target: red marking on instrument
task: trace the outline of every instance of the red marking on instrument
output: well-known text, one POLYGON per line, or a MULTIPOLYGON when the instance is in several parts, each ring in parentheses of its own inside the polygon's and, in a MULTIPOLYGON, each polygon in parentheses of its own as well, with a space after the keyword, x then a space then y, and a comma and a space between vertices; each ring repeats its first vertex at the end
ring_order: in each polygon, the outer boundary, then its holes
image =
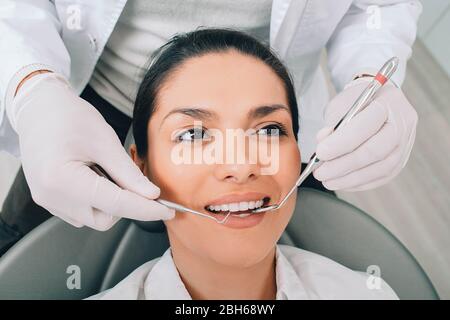
POLYGON ((375 80, 379 82, 382 85, 386 84, 385 83, 388 79, 381 74, 379 73, 375 76, 375 80))

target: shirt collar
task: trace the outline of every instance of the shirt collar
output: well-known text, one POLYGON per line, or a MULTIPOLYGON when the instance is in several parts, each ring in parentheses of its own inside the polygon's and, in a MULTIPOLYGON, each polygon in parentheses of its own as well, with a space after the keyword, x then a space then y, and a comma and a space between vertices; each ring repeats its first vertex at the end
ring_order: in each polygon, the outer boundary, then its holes
POLYGON ((301 281, 299 276, 291 263, 283 253, 279 246, 276 246, 276 279, 277 289, 276 300, 300 300, 309 299, 309 296, 306 291, 304 285, 301 281))
POLYGON ((191 297, 183 283, 171 255, 171 249, 169 248, 155 265, 149 273, 145 281, 144 286, 145 299, 150 300, 192 300, 191 297))
MULTIPOLYGON (((170 247, 155 265, 149 273, 144 284, 144 288, 145 298, 151 300, 190 300, 192 299, 183 282, 177 270, 172 257, 170 247)), ((278 246, 276 248, 276 279, 277 289, 276 300, 305 299, 309 298, 298 275, 295 271, 292 265, 282 252, 278 246)))

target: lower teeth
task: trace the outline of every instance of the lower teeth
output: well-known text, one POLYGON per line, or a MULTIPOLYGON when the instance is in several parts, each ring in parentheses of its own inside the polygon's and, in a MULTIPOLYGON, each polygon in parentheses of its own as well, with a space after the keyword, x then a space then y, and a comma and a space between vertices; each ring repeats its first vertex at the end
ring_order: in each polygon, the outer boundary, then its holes
POLYGON ((247 217, 251 215, 251 213, 245 213, 243 214, 233 214, 231 215, 236 216, 242 218, 243 218, 247 217))

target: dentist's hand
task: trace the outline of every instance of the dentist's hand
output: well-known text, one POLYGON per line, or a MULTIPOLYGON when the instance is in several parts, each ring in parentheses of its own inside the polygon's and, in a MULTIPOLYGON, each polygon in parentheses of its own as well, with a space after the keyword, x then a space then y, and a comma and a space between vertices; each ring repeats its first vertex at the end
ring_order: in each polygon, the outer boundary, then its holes
POLYGON ((346 125, 331 133, 333 128, 344 115, 372 79, 371 77, 364 77, 352 82, 328 104, 325 116, 326 127, 319 131, 317 138, 318 142, 316 153, 319 159, 325 161, 314 173, 315 178, 323 182, 324 186, 330 190, 359 191, 373 189, 386 183, 398 175, 407 162, 414 143, 418 117, 415 110, 408 101, 401 90, 388 82, 378 92, 372 102, 346 125))
POLYGON ((28 79, 18 91, 13 103, 15 125, 19 136, 23 170, 35 202, 55 215, 77 227, 85 225, 98 230, 108 230, 122 217, 145 221, 150 220, 169 219, 174 216, 174 211, 152 200, 159 197, 160 190, 145 177, 127 154, 114 131, 94 107, 76 95, 62 76, 54 73, 46 73, 28 79), (96 163, 103 167, 119 186, 98 175, 87 166, 91 163, 96 163))

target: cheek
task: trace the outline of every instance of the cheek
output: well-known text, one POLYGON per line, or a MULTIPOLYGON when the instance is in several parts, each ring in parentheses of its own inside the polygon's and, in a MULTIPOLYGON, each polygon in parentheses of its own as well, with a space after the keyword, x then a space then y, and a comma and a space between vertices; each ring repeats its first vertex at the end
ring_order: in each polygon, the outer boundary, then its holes
POLYGON ((201 165, 178 163, 177 159, 173 159, 172 151, 174 147, 173 142, 164 142, 154 143, 149 149, 147 156, 148 161, 147 166, 148 170, 147 175, 151 181, 161 189, 161 198, 183 204, 187 204, 191 203, 192 197, 201 185, 206 175, 208 175, 208 167, 201 165))
POLYGON ((299 149, 296 141, 292 141, 285 144, 280 145, 279 156, 279 167, 277 173, 273 176, 279 186, 281 186, 282 192, 282 198, 293 187, 301 172, 301 158, 299 149))
MULTIPOLYGON (((276 203, 280 202, 292 188, 298 178, 301 171, 301 161, 299 149, 296 141, 289 141, 291 142, 280 145, 279 166, 277 171, 273 178, 279 189, 279 199, 274 199, 276 203)), ((295 191, 288 199, 284 206, 270 214, 267 218, 268 232, 272 233, 278 240, 288 223, 294 211, 297 197, 297 193, 295 191)))
MULTIPOLYGON (((147 170, 146 174, 152 182, 158 186, 161 190, 161 198, 181 204, 199 210, 200 208, 194 206, 198 201, 199 195, 205 196, 212 191, 207 188, 206 182, 211 175, 211 166, 199 164, 177 164, 172 158, 171 153, 174 143, 155 142, 149 148, 147 156, 147 170)), ((198 255, 210 257, 214 255, 212 243, 222 243, 227 241, 223 238, 224 232, 217 229, 219 225, 211 220, 191 214, 182 212, 177 212, 175 218, 164 222, 167 228, 172 247, 173 246, 181 246, 187 248, 198 255)))

